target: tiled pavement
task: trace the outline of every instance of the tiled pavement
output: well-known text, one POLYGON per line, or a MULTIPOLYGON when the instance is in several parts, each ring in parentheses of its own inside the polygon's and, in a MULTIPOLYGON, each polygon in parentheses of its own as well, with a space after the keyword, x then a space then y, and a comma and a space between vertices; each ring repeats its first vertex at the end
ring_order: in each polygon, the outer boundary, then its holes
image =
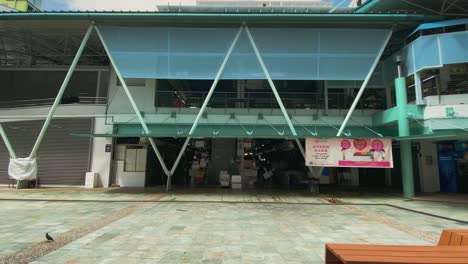
POLYGON ((92 222, 97 220, 105 215, 129 205, 128 203, 114 203, 110 204, 90 202, 85 203, 55 202, 47 202, 39 201, 35 202, 21 201, 0 201, 0 256, 8 254, 29 246, 33 244, 44 240, 44 236, 45 232, 51 232, 57 234, 66 232, 72 229, 92 222))
MULTIPOLYGON (((284 192, 265 190, 258 195, 251 191, 185 190, 166 195, 158 202, 147 202, 141 209, 106 226, 88 234, 39 259, 34 263, 323 263, 324 242, 430 245, 443 228, 463 228, 468 229, 468 225, 458 222, 420 214, 384 205, 389 204, 468 221, 468 204, 460 204, 408 201, 397 197, 385 195, 347 195, 337 198, 344 202, 354 204, 328 204, 326 196, 318 197, 304 193, 284 192)), ((104 191, 72 191, 73 193, 43 190, 25 195, 23 191, 6 193, 0 190, 0 198, 17 198, 45 197, 58 200, 73 197, 74 202, 28 201, 0 201, 0 207, 3 211, 0 217, 0 256, 24 248, 41 240, 46 230, 56 235, 94 221, 134 203, 155 193, 128 192, 116 190, 104 191)))

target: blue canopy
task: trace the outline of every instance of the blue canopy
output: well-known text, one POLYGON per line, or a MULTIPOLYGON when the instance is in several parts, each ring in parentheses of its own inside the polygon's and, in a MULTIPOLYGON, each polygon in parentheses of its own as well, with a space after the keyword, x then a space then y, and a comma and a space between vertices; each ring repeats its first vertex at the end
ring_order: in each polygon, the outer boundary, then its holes
MULTIPOLYGON (((385 29, 325 29, 303 28, 250 28, 257 46, 273 79, 286 80, 364 80, 389 32, 385 29)), ((100 26, 103 37, 122 74, 126 78, 169 79, 214 79, 226 53, 239 28, 191 28, 169 27, 124 27, 100 26)), ((266 79, 245 32, 243 32, 228 61, 222 79, 266 79)))
POLYGON ((411 33, 410 36, 414 34, 419 31, 424 30, 452 26, 467 24, 468 24, 468 19, 458 19, 456 20, 451 20, 435 22, 422 24, 411 33))

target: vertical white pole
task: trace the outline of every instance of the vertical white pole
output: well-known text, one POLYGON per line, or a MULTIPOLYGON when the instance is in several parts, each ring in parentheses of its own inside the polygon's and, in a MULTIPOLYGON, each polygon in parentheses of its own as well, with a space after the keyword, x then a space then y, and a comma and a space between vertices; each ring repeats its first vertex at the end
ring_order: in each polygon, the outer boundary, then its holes
MULTIPOLYGON (((304 159, 305 161, 306 159, 306 153, 303 146, 302 145, 301 141, 297 138, 295 139, 301 153, 304 159)), ((307 166, 313 177, 316 177, 315 172, 316 171, 314 171, 312 166, 307 166)))
POLYGON ((359 91, 355 98, 355 99, 348 112, 336 136, 339 137, 342 133, 350 119, 359 101, 374 71, 377 66, 380 59, 392 35, 392 30, 390 30, 376 57, 373 64, 366 77, 362 85, 361 86, 359 91))
POLYGON ((97 73, 97 80, 96 95, 95 94, 96 99, 95 104, 98 104, 99 103, 98 98, 100 97, 101 79, 101 72, 100 69, 97 73))
POLYGON ((30 154, 29 158, 35 158, 39 147, 43 139, 54 114, 58 106, 71 78, 74 71, 82 54, 94 27, 94 22, 91 22, 76 54, 63 82, 52 106, 45 121, 36 141, 30 154))
POLYGON ((415 88, 416 101, 416 105, 424 105, 424 102, 422 92, 422 86, 420 77, 420 73, 419 72, 415 72, 414 75, 414 79, 415 85, 414 90, 415 88))
POLYGON ((325 115, 328 115, 329 111, 329 105, 328 88, 328 82, 326 81, 324 81, 324 101, 325 115))
POLYGON ((344 0, 341 2, 329 11, 329 13, 333 13, 335 11, 345 3, 350 0, 344 0))

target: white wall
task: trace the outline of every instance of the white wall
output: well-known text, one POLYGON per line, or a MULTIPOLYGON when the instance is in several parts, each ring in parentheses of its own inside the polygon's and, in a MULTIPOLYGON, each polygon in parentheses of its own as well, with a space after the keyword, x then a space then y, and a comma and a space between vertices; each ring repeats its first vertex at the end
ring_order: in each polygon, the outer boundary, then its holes
MULTIPOLYGON (((92 142, 91 165, 91 171, 99 174, 99 180, 98 187, 109 187, 110 183, 110 168, 111 162, 112 152, 105 152, 106 144, 112 144, 112 138, 108 138, 94 137, 92 142)), ((94 133, 97 134, 112 133, 112 125, 105 125, 105 118, 94 118, 94 133)))
MULTIPOLYGON (((140 111, 147 113, 155 113, 155 107, 154 105, 155 101, 155 89, 156 81, 153 79, 144 80, 144 86, 132 86, 132 82, 128 80, 127 85, 140 111)), ((109 90, 109 108, 108 112, 114 114, 123 113, 135 113, 126 94, 124 90, 121 86, 117 86, 118 78, 114 70, 111 71, 109 90)))
POLYGON ((468 94, 454 94, 450 95, 432 96, 428 96, 424 98, 427 106, 446 105, 447 105, 468 104, 468 94))
POLYGON ((453 118, 451 117, 447 117, 446 110, 447 107, 453 108, 453 109, 455 113, 455 117, 462 118, 460 117, 467 118, 468 116, 468 104, 448 104, 444 105, 426 106, 424 110, 424 118, 425 120, 433 118, 453 118))
POLYGON ((428 141, 421 141, 420 144, 419 172, 420 176, 421 192, 440 192, 439 179, 439 173, 438 166, 437 151, 436 144, 432 142, 428 141))
POLYGON ((146 172, 125 172, 124 170, 124 166, 125 162, 123 161, 115 161, 116 165, 116 169, 115 173, 116 173, 117 184, 121 187, 145 187, 145 176, 146 172))

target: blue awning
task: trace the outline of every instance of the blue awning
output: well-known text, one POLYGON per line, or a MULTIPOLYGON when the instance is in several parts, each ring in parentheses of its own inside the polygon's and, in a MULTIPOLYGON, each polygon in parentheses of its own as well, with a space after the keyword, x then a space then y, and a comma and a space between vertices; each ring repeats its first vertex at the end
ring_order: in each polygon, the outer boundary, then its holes
POLYGON ((424 30, 452 26, 467 24, 468 24, 468 19, 459 19, 455 20, 451 20, 435 22, 422 24, 412 32, 409 36, 413 35, 414 34, 419 31, 424 30))
MULTIPOLYGON (((389 29, 353 29, 281 28, 251 28, 252 34, 268 69, 273 79, 280 80, 364 80, 388 35, 389 29)), ((123 27, 99 26, 105 41, 109 47, 118 67, 125 78, 172 79, 214 79, 238 28, 188 28, 166 27, 123 27)), ((266 79, 245 33, 241 36, 225 68, 222 79, 266 79)))

